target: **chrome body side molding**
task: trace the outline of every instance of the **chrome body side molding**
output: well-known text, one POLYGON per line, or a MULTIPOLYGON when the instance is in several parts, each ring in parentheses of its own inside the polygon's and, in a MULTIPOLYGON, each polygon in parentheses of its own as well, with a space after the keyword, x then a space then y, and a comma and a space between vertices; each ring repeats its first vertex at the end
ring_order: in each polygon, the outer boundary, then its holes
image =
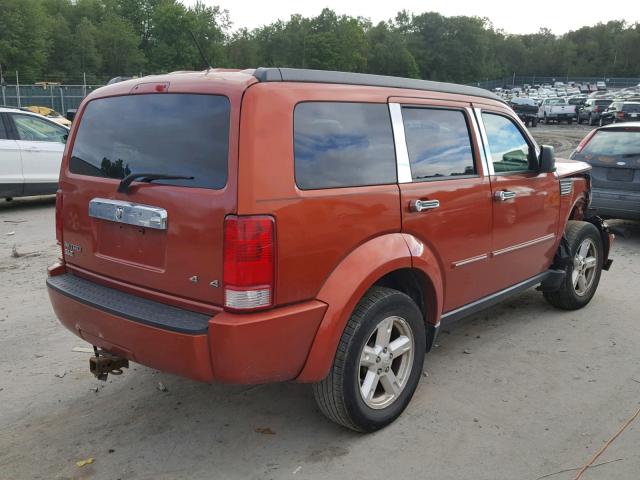
POLYGON ((487 254, 483 254, 454 262, 452 263, 453 268, 457 268, 466 265, 487 259, 488 259, 489 255, 487 254))
POLYGON ((508 253, 516 250, 534 245, 543 242, 554 239, 556 235, 552 233, 544 236, 540 237, 524 242, 507 247, 492 252, 492 256, 496 256, 508 253))

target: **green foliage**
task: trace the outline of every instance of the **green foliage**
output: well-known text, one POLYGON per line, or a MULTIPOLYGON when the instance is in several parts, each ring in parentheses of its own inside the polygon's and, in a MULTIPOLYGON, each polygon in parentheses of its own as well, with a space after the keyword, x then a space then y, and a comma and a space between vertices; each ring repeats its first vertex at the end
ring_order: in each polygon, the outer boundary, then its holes
POLYGON ((327 8, 315 17, 294 16, 252 30, 238 29, 233 33, 227 12, 199 1, 188 7, 180 0, 0 0, 0 62, 7 80, 11 81, 16 70, 20 72, 21 82, 49 81, 78 82, 86 72, 88 82, 103 82, 114 76, 206 68, 191 36, 192 31, 214 67, 242 68, 277 66, 365 72, 466 83, 518 74, 596 76, 640 76, 640 25, 617 21, 583 27, 558 37, 546 29, 528 35, 511 35, 494 28, 488 19, 464 16, 446 17, 434 12, 414 14, 401 10, 393 20, 372 25, 367 18, 339 15, 327 8))

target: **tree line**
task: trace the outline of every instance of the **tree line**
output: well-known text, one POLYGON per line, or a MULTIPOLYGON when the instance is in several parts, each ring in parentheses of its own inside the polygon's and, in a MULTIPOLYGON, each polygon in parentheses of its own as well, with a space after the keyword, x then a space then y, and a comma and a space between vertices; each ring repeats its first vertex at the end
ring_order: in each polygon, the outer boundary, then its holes
MULTIPOLYGON (((544 27, 534 34, 514 35, 495 28, 487 18, 463 16, 446 17, 434 12, 416 14, 401 10, 394 19, 374 24, 368 18, 339 15, 327 8, 314 18, 295 15, 255 29, 234 29, 227 11, 200 2, 187 7, 178 0, 0 0, 0 61, 6 82, 12 83, 17 69, 22 84, 42 81, 79 82, 85 72, 87 83, 101 83, 112 77, 205 68, 190 33, 194 34, 214 67, 243 68, 262 66, 295 67, 362 72, 465 83, 508 76, 515 72, 519 74, 640 77, 640 23, 630 24, 622 20, 583 27, 559 36, 544 27)), ((514 14, 514 23, 526 14, 514 14)))

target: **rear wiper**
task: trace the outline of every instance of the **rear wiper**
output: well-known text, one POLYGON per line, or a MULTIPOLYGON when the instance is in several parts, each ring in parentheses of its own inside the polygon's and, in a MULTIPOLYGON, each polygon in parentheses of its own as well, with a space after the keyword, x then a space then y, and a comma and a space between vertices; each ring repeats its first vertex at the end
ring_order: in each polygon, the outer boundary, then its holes
POLYGON ((149 173, 131 173, 122 179, 119 184, 117 191, 121 193, 129 193, 129 188, 131 183, 137 179, 144 182, 150 182, 154 180, 158 180, 162 179, 167 180, 192 180, 195 178, 192 176, 183 176, 167 174, 149 173))

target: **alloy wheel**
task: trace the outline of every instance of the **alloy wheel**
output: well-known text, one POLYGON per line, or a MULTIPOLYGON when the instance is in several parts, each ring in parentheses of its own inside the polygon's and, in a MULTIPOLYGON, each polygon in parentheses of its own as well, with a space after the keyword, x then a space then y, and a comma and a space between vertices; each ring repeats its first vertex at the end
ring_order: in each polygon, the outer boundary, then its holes
POLYGON ((412 331, 407 321, 399 316, 392 316, 384 319, 374 329, 361 352, 358 372, 361 397, 367 406, 373 409, 382 409, 393 403, 399 396, 408 382, 411 373, 415 348, 415 343, 412 331))
POLYGON ((597 251, 596 246, 592 239, 586 238, 580 245, 574 257, 573 263, 572 280, 573 286, 575 291, 578 296, 584 296, 590 289, 595 279, 597 268, 597 251))

